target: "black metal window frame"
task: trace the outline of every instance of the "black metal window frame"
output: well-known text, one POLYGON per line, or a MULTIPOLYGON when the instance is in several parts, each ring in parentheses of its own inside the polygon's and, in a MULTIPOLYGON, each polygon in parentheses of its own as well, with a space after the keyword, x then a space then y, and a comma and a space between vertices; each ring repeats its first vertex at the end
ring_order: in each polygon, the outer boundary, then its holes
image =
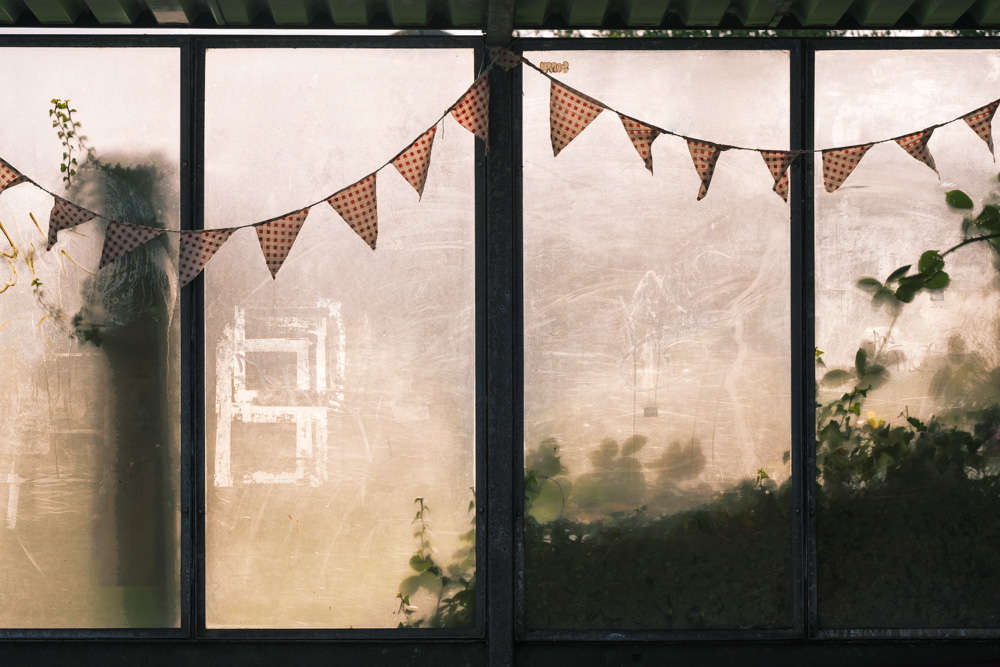
MULTIPOLYGON (((255 663, 372 662, 379 664, 597 664, 618 665, 736 661, 742 664, 815 662, 873 664, 940 664, 1000 657, 1000 629, 870 630, 861 628, 819 629, 816 621, 816 499, 805 482, 814 468, 814 259, 813 162, 799 159, 793 167, 790 203, 792 420, 794 627, 777 631, 646 631, 582 632, 529 630, 523 623, 523 397, 521 218, 521 83, 524 67, 505 73, 496 68, 491 75, 490 125, 491 151, 488 157, 476 141, 476 308, 477 612, 476 627, 466 630, 223 630, 206 628, 204 601, 204 296, 200 277, 182 292, 182 440, 181 627, 177 629, 0 630, 0 664, 22 664, 39 658, 54 662, 174 664, 182 660, 255 663)), ((176 47, 181 61, 181 226, 186 229, 202 228, 205 51, 228 48, 394 48, 475 49, 477 70, 488 52, 481 38, 408 36, 367 37, 146 35, 0 35, 0 47, 176 47)), ((814 60, 819 51, 845 50, 996 49, 1000 43, 988 38, 792 39, 520 39, 512 47, 520 51, 575 50, 781 50, 789 53, 790 80, 789 143, 791 148, 813 149, 814 60)))

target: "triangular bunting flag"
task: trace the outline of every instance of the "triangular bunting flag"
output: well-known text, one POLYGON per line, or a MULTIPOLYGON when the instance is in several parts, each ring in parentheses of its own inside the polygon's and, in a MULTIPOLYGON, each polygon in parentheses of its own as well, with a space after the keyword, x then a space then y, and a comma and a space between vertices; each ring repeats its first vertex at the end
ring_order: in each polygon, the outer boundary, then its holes
POLYGON ((701 200, 706 196, 718 159, 722 151, 728 149, 709 143, 686 139, 688 148, 696 170, 701 180, 701 185, 696 199, 701 200))
POLYGON ((327 201, 357 234, 375 251, 377 241, 378 225, 376 189, 376 174, 373 174, 330 197, 327 201))
POLYGON ((914 158, 924 163, 937 173, 936 167, 933 158, 929 152, 927 144, 933 132, 933 127, 916 133, 895 139, 895 142, 914 158))
POLYGON ((523 60, 522 56, 502 47, 494 47, 491 51, 491 59, 505 71, 509 71, 514 67, 520 65, 523 60))
POLYGON ((131 252, 139 246, 162 234, 166 230, 138 225, 126 222, 110 221, 106 227, 104 245, 98 268, 102 268, 117 259, 131 252))
POLYGON ((179 248, 179 287, 183 287, 196 277, 202 270, 207 263, 229 238, 236 229, 218 229, 201 231, 191 230, 185 230, 181 232, 179 248))
POLYGON ((286 258, 304 223, 310 209, 306 208, 271 221, 255 226, 258 240, 268 268, 274 279, 286 258))
POLYGON ((484 141, 486 145, 486 153, 489 153, 488 127, 489 123, 488 113, 490 90, 487 73, 483 73, 472 85, 459 101, 451 108, 450 112, 457 122, 484 141))
POLYGON ((94 219, 96 215, 59 197, 55 197, 49 220, 47 250, 51 250, 57 241, 58 231, 75 227, 94 219))
POLYGON ((862 158, 873 144, 868 144, 860 146, 833 150, 822 151, 822 160, 824 184, 826 191, 831 193, 837 190, 856 167, 862 158))
POLYGON ((599 103, 592 99, 564 88, 553 81, 550 87, 550 133, 553 155, 556 156, 604 110, 599 103))
POLYGON ((994 156, 995 161, 994 147, 992 139, 991 126, 992 119, 1000 105, 1000 101, 996 101, 990 104, 970 113, 962 118, 976 134, 986 142, 990 151, 994 156))
POLYGON ((0 193, 7 188, 27 181, 28 180, 4 161, 0 159, 0 193))
POLYGON ((776 193, 786 202, 788 198, 789 182, 788 169, 797 156, 796 153, 776 151, 759 151, 764 160, 774 180, 774 185, 772 189, 776 193))
POLYGON ((654 140, 660 135, 660 131, 649 127, 623 115, 619 114, 621 120, 628 136, 639 155, 643 160, 647 169, 653 174, 653 166, 651 150, 651 146, 654 140))
POLYGON ((418 194, 418 198, 422 198, 422 194, 427 177, 433 143, 436 131, 436 126, 434 126, 416 140, 401 154, 391 163, 399 172, 414 188, 418 194))

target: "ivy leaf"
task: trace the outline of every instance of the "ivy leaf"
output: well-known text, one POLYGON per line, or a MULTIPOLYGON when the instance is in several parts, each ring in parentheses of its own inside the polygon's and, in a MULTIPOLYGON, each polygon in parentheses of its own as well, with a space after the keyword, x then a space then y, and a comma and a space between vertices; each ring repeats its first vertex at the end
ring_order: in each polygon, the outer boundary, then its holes
POLYGON ((928 274, 932 274, 941 270, 944 266, 944 259, 937 250, 930 250, 923 252, 918 263, 918 269, 921 273, 928 274))
POLYGON ((993 232, 1000 231, 1000 207, 990 204, 986 204, 978 216, 975 221, 977 225, 985 229, 993 232))
POLYGON ((867 352, 863 348, 859 348, 856 354, 855 363, 856 370, 859 377, 864 375, 867 362, 867 352))
POLYGON ((938 271, 926 281, 924 286, 929 289, 941 289, 947 287, 950 283, 950 275, 943 271, 938 271))
POLYGON ((417 572, 423 572, 429 570, 433 565, 433 560, 429 557, 425 559, 418 554, 416 554, 410 558, 409 564, 412 569, 417 572))
POLYGON ((913 265, 906 265, 897 269, 890 274, 886 280, 886 283, 888 283, 898 279, 904 276, 911 267, 913 265))
POLYGON ((847 371, 840 369, 834 369, 825 374, 820 381, 821 386, 833 387, 841 385, 851 379, 851 374, 847 371))
POLYGON ((909 422, 918 432, 922 432, 926 430, 926 425, 920 420, 914 417, 907 417, 907 422, 909 422))
POLYGON ((904 303, 911 303, 920 287, 916 285, 902 285, 896 290, 895 295, 896 299, 904 303))
POLYGON ((953 208, 960 209, 973 209, 973 203, 971 199, 967 194, 960 190, 951 190, 946 193, 946 203, 953 208))

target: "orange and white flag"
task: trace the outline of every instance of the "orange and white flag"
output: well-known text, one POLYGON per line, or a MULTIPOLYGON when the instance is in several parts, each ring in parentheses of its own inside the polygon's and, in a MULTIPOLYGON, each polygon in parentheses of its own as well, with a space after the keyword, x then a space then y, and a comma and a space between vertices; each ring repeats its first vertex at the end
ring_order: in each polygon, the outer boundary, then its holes
POLYGON ((798 155, 796 153, 776 151, 759 151, 774 180, 773 191, 779 195, 786 203, 788 199, 789 183, 788 169, 798 155))
POLYGON ((416 140, 401 154, 393 160, 392 164, 399 172, 414 188, 418 194, 418 199, 422 197, 422 193, 427 179, 432 147, 436 131, 436 126, 434 126, 416 140))
POLYGON ((994 147, 992 139, 991 124, 993 118, 1000 104, 1000 100, 991 103, 964 116, 963 119, 969 126, 987 145, 995 160, 994 147))
POLYGON ((822 166, 825 190, 831 193, 837 190, 858 165, 860 161, 873 144, 867 144, 848 148, 827 150, 822 152, 822 166))
POLYGON ((652 159, 651 146, 654 140, 660 135, 660 131, 645 125, 623 115, 619 114, 625 130, 630 140, 649 171, 653 174, 653 163, 652 159))
POLYGON ((706 195, 711 182, 718 159, 722 151, 728 149, 709 143, 686 139, 687 143, 694 166, 701 180, 697 200, 703 199, 706 195))
POLYGON ((598 102, 584 95, 561 86, 553 81, 550 87, 550 134, 553 153, 555 157, 605 109, 598 102))
POLYGON ((935 162, 928 149, 927 144, 933 133, 933 128, 929 128, 916 133, 895 139, 895 142, 914 158, 924 163, 932 169, 941 178, 936 169, 935 162))
POLYGON ((378 221, 376 191, 376 174, 372 174, 347 188, 329 197, 327 201, 347 223, 370 247, 374 251, 376 247, 378 228, 378 221))
POLYGON ((59 197, 54 197, 54 203, 50 213, 47 243, 47 250, 51 250, 57 241, 57 235, 59 231, 75 227, 94 219, 95 214, 59 197))
POLYGON ((196 277, 208 262, 236 230, 234 227, 227 229, 203 230, 182 230, 179 246, 179 287, 183 287, 196 277))
POLYGON ((162 234, 165 230, 125 222, 109 221, 105 233, 105 239, 101 257, 98 268, 103 268, 113 261, 131 252, 141 245, 162 234))
POLYGON ((286 259, 301 229, 310 210, 309 207, 262 224, 255 225, 259 243, 269 271, 274 279, 286 259))
POLYGON ((490 88, 488 78, 488 73, 483 73, 470 87, 467 91, 451 109, 450 112, 457 122, 484 141, 486 145, 486 153, 489 153, 489 120, 488 113, 490 94, 490 88))

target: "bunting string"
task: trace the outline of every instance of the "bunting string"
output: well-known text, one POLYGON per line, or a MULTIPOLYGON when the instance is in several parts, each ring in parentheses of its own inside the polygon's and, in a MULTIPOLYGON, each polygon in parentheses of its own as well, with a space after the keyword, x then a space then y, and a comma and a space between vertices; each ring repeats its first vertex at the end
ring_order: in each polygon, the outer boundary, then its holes
POLYGON ((137 247, 165 233, 181 234, 178 274, 182 287, 195 277, 236 230, 254 227, 266 265, 274 279, 285 261, 312 207, 327 202, 366 245, 375 251, 378 233, 376 175, 390 165, 410 184, 421 200, 431 164, 431 153, 437 128, 448 115, 482 141, 489 152, 489 76, 495 65, 506 71, 522 64, 550 80, 550 135, 555 158, 605 110, 619 117, 627 137, 648 171, 653 174, 652 144, 661 134, 685 140, 700 182, 697 199, 706 197, 719 156, 729 150, 759 152, 774 182, 773 191, 787 202, 789 180, 787 170, 800 155, 821 153, 824 188, 835 193, 869 150, 877 144, 894 142, 912 157, 939 173, 927 145, 935 129, 963 120, 986 144, 995 161, 991 123, 1000 105, 1000 98, 950 120, 897 136, 853 145, 808 149, 767 149, 725 144, 687 135, 658 126, 617 110, 592 96, 569 87, 522 56, 504 48, 493 48, 474 81, 461 96, 409 144, 373 171, 348 186, 296 210, 265 220, 231 227, 202 230, 167 230, 111 219, 99 213, 88 210, 50 191, 0 158, 0 191, 27 182, 53 197, 47 240, 47 251, 56 243, 58 232, 98 219, 108 221, 99 269, 127 255, 137 247))

